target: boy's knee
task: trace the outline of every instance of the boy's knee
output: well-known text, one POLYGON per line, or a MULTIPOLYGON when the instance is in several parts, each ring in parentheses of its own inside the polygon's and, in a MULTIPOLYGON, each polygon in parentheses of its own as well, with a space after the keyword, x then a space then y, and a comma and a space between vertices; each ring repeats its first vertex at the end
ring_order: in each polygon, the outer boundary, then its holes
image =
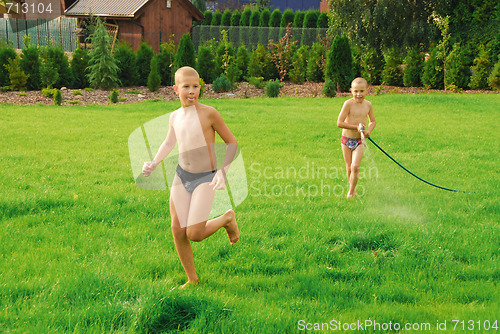
POLYGON ((189 228, 186 232, 186 235, 189 240, 195 242, 199 242, 203 240, 202 235, 200 232, 190 229, 189 228))
POLYGON ((359 172, 360 169, 360 165, 358 164, 352 164, 351 166, 351 170, 356 173, 359 172))
POLYGON ((186 228, 174 227, 173 225, 171 228, 173 236, 177 239, 180 238, 186 237, 186 228))

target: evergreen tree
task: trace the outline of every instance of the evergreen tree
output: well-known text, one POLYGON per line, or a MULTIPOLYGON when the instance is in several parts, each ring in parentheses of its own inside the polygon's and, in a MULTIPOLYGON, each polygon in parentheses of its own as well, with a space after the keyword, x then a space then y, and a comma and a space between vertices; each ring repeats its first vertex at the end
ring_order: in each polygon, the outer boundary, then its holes
POLYGON ((231 24, 231 20, 232 14, 230 10, 228 9, 226 9, 222 15, 221 22, 221 26, 226 27, 230 26, 231 24))
POLYGON ((286 9, 283 13, 280 23, 280 29, 279 36, 280 38, 284 36, 286 33, 286 29, 289 23, 290 24, 292 25, 294 20, 294 18, 295 16, 292 9, 286 9))
POLYGON ((181 39, 178 46, 176 55, 174 63, 175 68, 174 73, 178 69, 184 66, 196 67, 196 63, 194 45, 192 42, 189 34, 184 34, 181 39))
POLYGON ((307 66, 309 55, 309 47, 306 45, 302 45, 294 54, 292 60, 292 68, 289 75, 291 81, 295 83, 302 84, 306 80, 307 66))
POLYGON ((244 44, 242 44, 238 49, 236 58, 237 64, 238 67, 241 72, 240 80, 242 80, 247 77, 248 71, 248 67, 250 59, 250 56, 248 51, 244 44))
POLYGON ((204 18, 204 22, 203 20, 202 25, 209 26, 210 26, 212 22, 212 18, 213 14, 210 10, 207 10, 203 12, 204 18))
POLYGON ((268 39, 278 43, 279 40, 279 29, 281 21, 282 14, 280 10, 279 9, 275 9, 271 14, 269 21, 269 27, 270 27, 268 39))
POLYGON ((169 86, 173 85, 173 75, 175 52, 175 44, 172 39, 167 42, 160 44, 160 52, 157 56, 158 67, 159 73, 161 77, 161 83, 165 86, 169 86))
POLYGON ((15 49, 11 46, 7 44, 2 40, 0 40, 0 87, 7 86, 10 84, 9 76, 8 71, 4 66, 9 64, 9 60, 14 59, 18 56, 17 55, 15 49))
POLYGON ((39 47, 31 43, 30 38, 31 37, 25 36, 24 41, 24 47, 21 54, 20 62, 20 66, 23 72, 28 75, 28 79, 26 84, 27 90, 40 90, 41 88, 40 66, 41 66, 39 47))
POLYGON ((42 86, 48 88, 53 88, 56 84, 59 78, 59 74, 57 68, 57 64, 55 63, 55 59, 52 55, 53 48, 50 46, 46 46, 41 48, 41 61, 40 74, 41 78, 42 86))
POLYGON ((326 32, 329 27, 329 18, 327 14, 327 13, 323 13, 325 12, 319 14, 317 24, 317 35, 322 36, 322 37, 326 36, 326 32))
POLYGON ((231 26, 229 29, 229 39, 233 45, 239 45, 240 43, 240 38, 239 40, 240 34, 240 29, 239 27, 241 19, 241 13, 237 9, 233 11, 230 24, 231 26))
POLYGON ((321 82, 324 80, 325 60, 325 56, 326 52, 324 46, 318 42, 314 42, 309 53, 309 58, 307 67, 307 71, 306 75, 308 80, 315 82, 321 82))
POLYGON ((376 85, 380 85, 382 78, 382 72, 385 62, 382 54, 380 51, 373 48, 371 48, 362 51, 361 62, 361 71, 362 77, 366 79, 369 84, 376 85))
POLYGON ((492 69, 492 65, 487 50, 482 44, 479 49, 479 53, 477 58, 475 58, 473 62, 473 66, 470 68, 472 72, 472 76, 470 78, 470 83, 469 85, 471 89, 478 89, 482 90, 489 89, 488 78, 492 69))
POLYGON ((445 86, 453 85, 460 89, 464 89, 468 88, 470 80, 471 72, 470 64, 467 64, 467 59, 464 48, 459 44, 461 43, 456 43, 450 53, 447 57, 447 72, 445 86))
POLYGON ((271 14, 271 12, 266 7, 260 14, 259 20, 258 39, 258 43, 263 45, 267 45, 269 36, 269 22, 271 14))
POLYGON ((409 49, 406 56, 403 61, 404 66, 403 73, 403 83, 405 87, 421 87, 421 79, 420 79, 423 68, 423 58, 419 51, 417 47, 414 47, 409 49))
POLYGON ((309 45, 313 44, 316 40, 317 35, 316 37, 317 30, 316 32, 318 17, 318 12, 314 10, 308 10, 305 15, 303 24, 303 28, 305 28, 302 33, 302 45, 309 45))
POLYGON ((385 65, 382 74, 382 80, 384 85, 401 86, 403 85, 403 77, 401 68, 400 51, 394 48, 387 51, 384 56, 385 61, 385 65))
POLYGON ((248 77, 262 77, 266 81, 277 77, 276 69, 264 47, 260 43, 255 50, 251 53, 249 65, 248 70, 248 77))
POLYGON ((120 42, 116 47, 113 55, 115 59, 116 63, 118 67, 117 76, 120 82, 122 87, 128 87, 133 86, 138 84, 138 74, 137 61, 136 56, 131 46, 124 42, 120 42))
POLYGON ((424 63, 424 70, 421 79, 423 84, 428 86, 433 89, 442 89, 444 84, 443 69, 443 63, 442 59, 440 59, 438 55, 439 50, 435 46, 431 51, 428 59, 424 63))
POLYGON ((210 27, 212 19, 212 13, 209 9, 204 12, 204 20, 201 24, 200 28, 200 41, 205 41, 210 39, 210 33, 211 27, 210 27))
POLYGON ((107 90, 116 87, 118 84, 118 78, 117 76, 118 68, 111 52, 111 38, 109 34, 106 30, 100 19, 95 19, 94 24, 95 28, 92 34, 89 36, 92 44, 92 49, 90 52, 89 67, 89 72, 88 77, 90 85, 94 88, 98 88, 107 90))
POLYGON ((303 23, 305 16, 305 12, 300 11, 296 11, 294 16, 293 27, 293 40, 297 41, 299 46, 302 40, 302 33, 303 23))
POLYGON ((222 13, 218 10, 216 10, 213 15, 212 18, 210 34, 210 37, 213 38, 218 37, 220 34, 220 29, 221 31, 220 24, 221 26, 222 13))
POLYGON ((4 65, 7 70, 9 74, 10 85, 10 89, 14 91, 22 91, 26 89, 26 84, 29 76, 25 74, 22 70, 20 66, 20 62, 18 57, 13 59, 9 59, 9 63, 6 65, 4 65))
POLYGON ((488 78, 488 83, 491 89, 500 90, 500 58, 497 63, 495 65, 492 71, 492 72, 488 78))
POLYGON ((326 78, 332 81, 335 86, 342 92, 348 92, 350 87, 351 81, 353 80, 352 69, 352 54, 349 39, 344 35, 337 35, 334 40, 328 54, 328 58, 326 68, 326 78))
POLYGON ((200 45, 198 49, 198 57, 197 64, 196 68, 201 78, 208 84, 212 83, 216 77, 215 64, 215 60, 214 55, 211 49, 206 46, 200 45))
POLYGON ((154 56, 151 61, 150 74, 149 72, 147 86, 150 91, 153 92, 157 91, 160 88, 161 84, 161 78, 158 69, 158 60, 157 56, 154 56))
POLYGON ((140 86, 147 86, 147 78, 150 71, 151 61, 154 55, 154 52, 151 46, 144 41, 140 43, 140 46, 137 52, 136 59, 136 65, 138 76, 137 84, 140 86))
POLYGON ((250 8, 246 8, 243 12, 240 19, 240 44, 244 44, 247 45, 249 41, 249 30, 250 20, 252 13, 251 9, 250 8))
POLYGON ((88 87, 89 83, 87 77, 87 70, 90 58, 88 53, 86 49, 77 48, 73 53, 73 57, 70 64, 70 68, 72 73, 73 82, 72 83, 72 88, 81 89, 88 87))
POLYGON ((205 12, 207 8, 205 0, 193 0, 192 2, 195 7, 201 12, 205 12))

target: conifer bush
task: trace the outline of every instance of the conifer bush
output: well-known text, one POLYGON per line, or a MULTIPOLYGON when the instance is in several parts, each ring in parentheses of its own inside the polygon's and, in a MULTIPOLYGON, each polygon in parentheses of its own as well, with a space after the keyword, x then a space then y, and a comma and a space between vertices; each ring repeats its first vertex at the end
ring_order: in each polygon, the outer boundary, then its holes
POLYGON ((175 68, 174 73, 178 69, 184 66, 189 66, 195 68, 196 66, 196 62, 194 46, 192 42, 189 34, 183 34, 178 46, 174 63, 175 68))
POLYGON ((117 86, 118 84, 118 76, 117 78, 118 67, 111 51, 111 45, 110 36, 106 30, 100 19, 94 19, 95 27, 94 31, 91 35, 90 38, 92 45, 92 50, 90 51, 89 68, 88 66, 89 72, 88 77, 91 87, 108 90, 117 86))
POLYGON ((138 72, 136 55, 133 50, 131 46, 125 42, 120 42, 116 47, 113 55, 115 60, 118 67, 117 76, 120 82, 122 87, 126 87, 133 86, 138 84, 138 72))
POLYGON ((305 12, 299 10, 295 12, 294 19, 292 26, 294 28, 293 31, 293 38, 296 42, 297 40, 298 45, 301 45, 302 37, 302 32, 303 24, 305 16, 305 12))
POLYGON ((114 104, 118 102, 118 98, 119 94, 118 89, 117 91, 116 89, 112 91, 109 97, 110 101, 110 102, 114 104))
POLYGON ((218 10, 217 10, 213 13, 212 18, 211 26, 210 35, 212 38, 220 35, 220 28, 222 16, 222 13, 218 10))
POLYGON ((322 90, 322 92, 326 97, 330 97, 331 98, 336 96, 336 87, 335 83, 331 80, 327 79, 322 90))
POLYGON ((89 62, 89 55, 86 49, 77 48, 74 52, 72 59, 70 63, 70 69, 72 73, 72 77, 73 81, 71 86, 72 88, 81 89, 87 87, 89 84, 87 76, 87 70, 89 62))
POLYGON ((269 37, 269 21, 271 16, 271 12, 266 7, 260 14, 258 27, 258 44, 266 45, 268 41, 269 37))
POLYGON ((309 47, 306 45, 302 45, 294 54, 292 58, 292 69, 290 70, 289 77, 291 81, 298 84, 302 84, 306 79, 307 66, 309 54, 309 47))
POLYGON ((253 77, 263 77, 266 81, 271 79, 276 78, 276 69, 269 56, 266 50, 263 46, 259 44, 255 50, 251 53, 249 66, 248 71, 248 76, 253 77))
POLYGON ((216 79, 212 85, 212 90, 217 93, 226 92, 230 91, 232 86, 230 80, 224 75, 222 75, 216 79))
POLYGON ((55 89, 54 94, 53 100, 55 105, 60 106, 62 103, 62 95, 61 90, 57 89, 55 89))
POLYGON ((379 85, 382 80, 382 71, 384 67, 384 59, 382 53, 374 48, 370 48, 362 51, 361 64, 361 71, 362 77, 366 79, 369 84, 375 85, 379 85))
POLYGON ((56 84, 59 78, 59 74, 57 68, 57 64, 55 63, 56 59, 52 55, 52 51, 51 53, 52 48, 50 46, 46 46, 41 48, 41 64, 40 71, 42 86, 48 88, 53 88, 56 84))
POLYGON ((332 81, 335 87, 338 87, 341 92, 348 92, 353 78, 352 71, 353 64, 350 43, 348 37, 344 35, 337 35, 334 40, 328 53, 328 57, 325 74, 326 78, 332 81))
POLYGON ((153 48, 144 41, 141 43, 136 55, 137 80, 138 86, 147 86, 147 79, 150 71, 151 61, 154 55, 153 48))
POLYGON ((294 13, 292 9, 286 9, 283 13, 281 18, 280 25, 279 38, 283 37, 286 33, 286 29, 288 25, 292 26, 293 25, 294 17, 295 17, 294 13))
POLYGON ((248 67, 250 60, 250 56, 248 51, 245 45, 243 43, 238 49, 236 57, 236 62, 241 74, 239 79, 240 81, 247 77, 248 73, 248 67))
POLYGON ((161 79, 161 84, 165 86, 173 85, 173 75, 175 52, 175 43, 173 39, 171 39, 167 42, 165 42, 160 45, 160 52, 157 56, 158 65, 158 69, 161 79))
POLYGON ((30 37, 26 36, 24 38, 24 47, 20 56, 20 65, 21 69, 24 73, 28 75, 28 79, 26 83, 26 88, 29 90, 40 90, 41 88, 40 65, 41 67, 40 57, 40 53, 38 45, 31 44, 30 37))
POLYGON ((239 24, 240 28, 239 36, 239 40, 241 44, 248 45, 249 41, 249 33, 250 19, 252 14, 252 10, 250 8, 246 8, 242 13, 239 24))
POLYGON ((200 45, 198 49, 198 55, 197 64, 196 68, 201 78, 208 84, 212 83, 216 76, 215 67, 215 59, 214 55, 212 51, 208 46, 200 45))
POLYGON ((241 13, 237 9, 233 11, 231 18, 230 26, 229 31, 229 39, 233 45, 239 45, 240 43, 239 36, 240 38, 240 28, 239 28, 241 17, 241 13))
POLYGON ((472 75, 470 78, 470 83, 469 85, 471 89, 483 90, 491 88, 488 82, 488 78, 492 69, 492 66, 488 52, 484 46, 480 46, 478 55, 473 61, 473 66, 469 69, 471 69, 472 75))
POLYGON ((17 57, 16 51, 15 50, 12 46, 7 44, 2 40, 0 40, 0 87, 10 86, 9 76, 8 69, 4 66, 9 64, 9 60, 14 59, 17 57))
POLYGON ((223 12, 221 19, 221 21, 220 25, 224 27, 227 27, 231 25, 231 20, 232 14, 231 10, 227 9, 223 12))
POLYGON ((280 37, 279 35, 280 29, 279 29, 281 21, 282 15, 281 11, 279 9, 275 9, 271 14, 269 21, 269 31, 268 40, 271 40, 275 42, 278 42, 280 37))
POLYGON ((148 89, 152 92, 155 92, 160 88, 161 84, 161 78, 158 69, 158 60, 157 56, 154 56, 151 61, 150 74, 149 72, 147 85, 148 89))
POLYGON ((303 24, 303 28, 307 28, 302 31, 302 40, 301 44, 304 45, 310 45, 310 46, 316 41, 317 25, 318 15, 319 17, 318 11, 312 10, 308 10, 305 15, 303 24))
POLYGON ((468 88, 470 80, 471 73, 471 69, 468 63, 467 58, 466 51, 459 43, 455 43, 450 53, 447 57, 447 72, 445 86, 453 85, 457 87, 457 88, 464 89, 468 88))
POLYGON ((271 98, 278 97, 280 92, 281 86, 281 82, 277 79, 273 80, 270 80, 266 83, 265 90, 266 95, 271 98))
POLYGON ((442 58, 438 55, 439 51, 437 46, 430 51, 429 57, 424 63, 424 68, 421 79, 423 85, 425 85, 433 89, 441 89, 444 85, 444 75, 443 62, 442 58))
POLYGON ((401 64, 400 54, 399 50, 393 49, 389 49, 384 55, 385 63, 384 68, 382 72, 382 81, 384 85, 399 86, 403 86, 403 77, 402 73, 401 64))
POLYGON ((423 70, 423 58, 419 51, 417 47, 412 48, 408 49, 407 54, 403 61, 404 66, 403 73, 403 83, 405 87, 421 87, 421 81, 420 77, 423 70))
POLYGON ((321 82, 324 80, 325 60, 325 54, 326 52, 324 47, 320 42, 315 42, 310 49, 306 76, 309 81, 317 82, 321 82))
POLYGON ((28 80, 29 75, 25 74, 22 70, 20 66, 20 62, 18 57, 13 59, 9 59, 9 63, 5 66, 9 74, 10 85, 10 89, 14 91, 24 91, 26 88, 26 84, 28 80))
POLYGON ((495 65, 492 71, 492 72, 488 78, 488 83, 491 89, 500 90, 500 58, 499 60, 495 65))

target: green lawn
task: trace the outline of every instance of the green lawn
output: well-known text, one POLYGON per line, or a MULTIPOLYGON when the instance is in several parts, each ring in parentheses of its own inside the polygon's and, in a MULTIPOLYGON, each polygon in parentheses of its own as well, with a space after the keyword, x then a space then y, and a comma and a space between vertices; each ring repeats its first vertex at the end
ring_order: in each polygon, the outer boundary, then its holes
POLYGON ((267 98, 203 101, 217 108, 238 140, 246 166, 249 196, 236 210, 241 233, 240 242, 231 247, 223 231, 192 247, 201 284, 187 291, 173 290, 186 280, 171 238, 167 191, 145 191, 134 185, 126 141, 131 132, 147 121, 178 108, 178 103, 164 102, 106 106, 0 106, 0 165, 2 169, 0 195, 0 333, 151 333, 174 332, 199 333, 294 333, 316 325, 331 333, 339 323, 349 324, 371 320, 374 325, 365 327, 363 333, 417 332, 403 329, 406 322, 426 333, 497 333, 499 306, 499 140, 496 128, 500 94, 437 94, 368 96, 374 107, 377 126, 371 137, 392 156, 417 175, 439 185, 476 193, 455 193, 436 189, 410 176, 370 144, 363 160, 359 192, 365 194, 354 200, 346 201, 347 184, 336 119, 345 98, 267 98), (447 331, 437 331, 437 324, 447 320, 447 331))

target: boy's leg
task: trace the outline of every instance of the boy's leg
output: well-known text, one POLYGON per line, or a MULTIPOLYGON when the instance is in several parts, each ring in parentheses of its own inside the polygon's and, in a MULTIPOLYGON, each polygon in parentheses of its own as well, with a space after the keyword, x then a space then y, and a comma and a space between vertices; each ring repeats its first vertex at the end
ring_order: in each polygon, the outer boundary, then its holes
MULTIPOLYGON (((343 144, 341 144, 342 151, 346 167, 346 173, 349 184, 351 183, 351 175, 352 155, 352 150, 345 145, 343 144)), ((348 193, 348 197, 350 197, 349 195, 348 193)))
POLYGON ((191 199, 189 211, 187 232, 186 233, 189 239, 193 241, 200 241, 208 237, 224 226, 228 234, 231 244, 233 244, 239 240, 239 232, 235 218, 234 210, 230 209, 224 214, 216 218, 207 221, 211 210, 214 196, 213 186, 208 183, 203 183, 196 188, 193 193, 191 199))
POLYGON ((198 278, 195 269, 192 248, 186 233, 187 221, 191 196, 185 189, 177 175, 176 174, 171 190, 170 203, 171 223, 171 227, 175 245, 179 258, 188 278, 188 282, 197 282, 198 278))
POLYGON ((364 151, 364 145, 359 145, 352 153, 351 175, 349 180, 350 184, 350 189, 348 194, 348 197, 352 197, 357 196, 356 187, 358 181, 359 175, 359 171, 362 158, 364 151), (351 196, 349 196, 350 193, 351 196))

